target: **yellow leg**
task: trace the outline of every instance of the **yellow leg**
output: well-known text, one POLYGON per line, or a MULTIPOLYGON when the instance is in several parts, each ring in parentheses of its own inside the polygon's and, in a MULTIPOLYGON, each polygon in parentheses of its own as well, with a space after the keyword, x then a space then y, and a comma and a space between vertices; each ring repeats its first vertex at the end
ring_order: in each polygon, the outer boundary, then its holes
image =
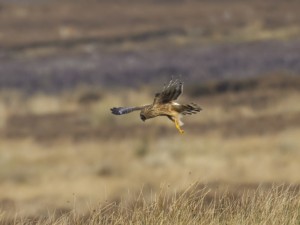
POLYGON ((179 125, 178 120, 175 119, 174 123, 175 121, 175 125, 179 132, 182 134, 184 133, 184 130, 181 129, 179 125))

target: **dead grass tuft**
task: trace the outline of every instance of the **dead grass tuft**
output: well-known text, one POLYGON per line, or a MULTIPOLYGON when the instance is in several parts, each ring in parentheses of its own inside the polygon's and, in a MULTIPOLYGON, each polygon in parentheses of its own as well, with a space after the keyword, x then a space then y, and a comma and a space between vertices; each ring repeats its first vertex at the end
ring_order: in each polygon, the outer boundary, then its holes
POLYGON ((211 190, 209 186, 195 183, 183 191, 171 194, 169 187, 163 187, 157 195, 153 195, 150 199, 145 197, 142 190, 128 200, 114 201, 91 209, 88 213, 83 215, 77 212, 75 208, 71 211, 60 216, 50 215, 39 218, 18 218, 11 220, 5 218, 5 214, 0 214, 0 222, 3 224, 20 224, 35 225, 46 224, 53 225, 74 224, 79 225, 84 224, 88 225, 105 224, 171 224, 237 224, 272 224, 276 225, 289 224, 298 224, 300 219, 300 204, 299 187, 280 185, 273 185, 269 187, 260 186, 248 191, 242 190, 240 194, 230 192, 230 190, 221 191, 211 190))

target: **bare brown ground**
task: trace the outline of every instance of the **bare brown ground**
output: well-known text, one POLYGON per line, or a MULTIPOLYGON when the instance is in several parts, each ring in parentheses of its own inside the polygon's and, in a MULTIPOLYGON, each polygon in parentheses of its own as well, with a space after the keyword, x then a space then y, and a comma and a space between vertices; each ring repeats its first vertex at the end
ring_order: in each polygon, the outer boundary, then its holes
POLYGON ((297 1, 267 1, 263 2, 259 1, 179 1, 175 3, 170 1, 159 2, 155 1, 120 1, 116 2, 106 1, 45 1, 39 4, 33 1, 26 4, 18 4, 2 3, 0 17, 1 47, 5 49, 24 49, 32 47, 53 47, 58 46, 73 47, 79 44, 101 43, 106 45, 129 41, 143 41, 153 39, 173 38, 173 43, 183 44, 200 41, 241 40, 248 40, 256 36, 256 39, 281 38, 292 38, 300 35, 298 27, 300 21, 299 12, 299 5, 297 1), (256 31, 256 35, 250 34, 256 31))

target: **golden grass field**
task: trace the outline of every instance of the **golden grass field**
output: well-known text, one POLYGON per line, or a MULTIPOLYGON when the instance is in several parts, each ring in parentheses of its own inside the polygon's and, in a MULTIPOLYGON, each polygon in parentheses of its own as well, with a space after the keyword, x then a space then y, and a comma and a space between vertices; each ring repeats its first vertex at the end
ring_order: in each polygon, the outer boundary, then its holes
POLYGON ((247 1, 233 0, 188 1, 124 0, 115 1, 97 0, 0 0, 0 225, 38 225, 155 224, 252 225, 300 225, 300 61, 300 17, 298 0, 247 1), (180 135, 173 124, 166 118, 156 118, 143 123, 137 112, 122 116, 115 116, 110 113, 110 107, 143 105, 152 102, 154 94, 162 89, 163 83, 180 74, 185 86, 179 102, 195 102, 204 109, 199 114, 183 117, 185 134, 180 135))
MULTIPOLYGON (((37 94, 25 97, 17 92, 2 92, 0 100, 1 128, 0 137, 0 222, 6 225, 10 220, 12 224, 299 224, 300 218, 299 177, 300 165, 300 106, 299 77, 284 76, 270 76, 256 80, 256 85, 250 89, 230 89, 220 93, 216 87, 221 86, 219 82, 202 84, 195 90, 211 90, 204 94, 200 94, 187 87, 196 88, 186 81, 186 90, 179 102, 196 102, 204 109, 198 115, 184 117, 186 134, 180 135, 173 124, 165 118, 157 118, 143 123, 136 112, 122 117, 111 116, 109 108, 114 106, 143 104, 152 101, 154 91, 159 91, 161 87, 141 91, 133 89, 122 90, 116 95, 111 90, 87 89, 83 88, 57 95, 37 94)), ((242 80, 238 84, 246 88, 250 80, 242 80)))

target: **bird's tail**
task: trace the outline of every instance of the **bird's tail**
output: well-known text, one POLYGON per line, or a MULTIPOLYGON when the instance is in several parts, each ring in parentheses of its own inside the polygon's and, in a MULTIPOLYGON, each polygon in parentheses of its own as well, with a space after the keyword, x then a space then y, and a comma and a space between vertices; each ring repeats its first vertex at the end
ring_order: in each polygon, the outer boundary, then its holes
POLYGON ((188 104, 180 105, 179 113, 181 113, 183 115, 188 115, 195 114, 201 111, 202 110, 198 105, 194 103, 192 103, 188 104))

